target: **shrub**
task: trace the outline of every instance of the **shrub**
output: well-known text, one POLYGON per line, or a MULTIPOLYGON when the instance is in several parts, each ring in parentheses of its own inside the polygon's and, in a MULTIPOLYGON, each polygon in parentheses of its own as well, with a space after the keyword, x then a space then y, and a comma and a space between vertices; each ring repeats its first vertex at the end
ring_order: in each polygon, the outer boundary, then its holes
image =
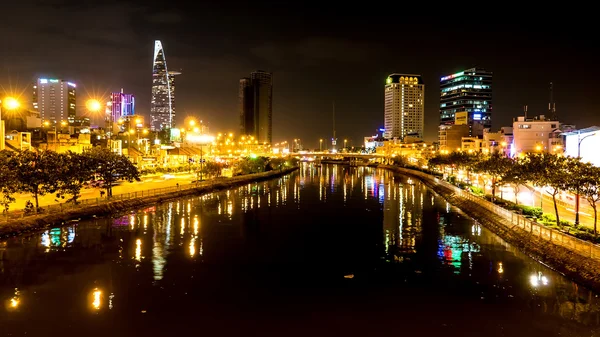
POLYGON ((552 214, 544 213, 541 218, 542 218, 543 221, 547 222, 551 222, 556 223, 556 218, 554 214, 552 214))
POLYGON ((542 216, 543 212, 541 208, 537 207, 536 207, 521 205, 516 206, 521 210, 523 215, 525 215, 532 216, 536 218, 540 218, 542 216))
POLYGON ((473 194, 480 196, 484 195, 484 190, 482 188, 475 186, 470 186, 470 189, 473 194))
POLYGON ((560 221, 561 226, 563 226, 570 227, 574 225, 571 222, 563 220, 560 221))

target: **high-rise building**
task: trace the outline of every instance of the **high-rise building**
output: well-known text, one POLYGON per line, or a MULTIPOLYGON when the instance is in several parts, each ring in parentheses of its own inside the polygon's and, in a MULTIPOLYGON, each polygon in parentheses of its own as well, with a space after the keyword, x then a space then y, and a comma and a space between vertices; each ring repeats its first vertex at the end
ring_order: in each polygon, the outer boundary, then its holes
POLYGON ((272 73, 259 70, 251 73, 251 77, 240 79, 239 86, 239 100, 240 130, 243 135, 254 136, 259 143, 271 143, 272 139, 272 96, 273 86, 272 73))
POLYGON ((131 116, 135 114, 135 98, 133 94, 127 94, 123 93, 123 89, 121 89, 121 92, 116 92, 111 94, 111 110, 110 112, 112 121, 115 122, 121 118, 125 116, 131 116))
POLYGON ((160 40, 156 40, 155 44, 153 62, 153 78, 150 115, 151 119, 151 129, 157 131, 165 129, 170 129, 175 127, 175 89, 174 76, 182 74, 179 72, 168 70, 164 51, 160 40))
POLYGON ((384 137, 389 139, 396 138, 401 140, 408 136, 423 137, 424 127, 424 84, 421 75, 403 74, 394 73, 387 77, 384 93, 385 100, 384 115, 384 137))
POLYGON ((457 73, 442 77, 440 83, 440 125, 451 125, 455 123, 455 113, 466 112, 467 117, 466 124, 471 126, 475 123, 483 124, 483 128, 490 128, 492 124, 492 73, 480 68, 472 68, 457 73))
POLYGON ((41 120, 55 123, 63 121, 68 121, 70 125, 74 123, 76 115, 76 83, 66 81, 59 79, 54 79, 38 78, 36 83, 33 87, 33 99, 32 99, 34 110, 39 112, 41 120))

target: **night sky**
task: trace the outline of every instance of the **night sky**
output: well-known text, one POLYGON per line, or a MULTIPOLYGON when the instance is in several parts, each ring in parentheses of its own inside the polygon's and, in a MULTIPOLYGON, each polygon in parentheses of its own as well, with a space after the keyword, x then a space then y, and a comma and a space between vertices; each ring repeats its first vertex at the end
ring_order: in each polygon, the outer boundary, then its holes
POLYGON ((500 16, 496 19, 467 14, 473 12, 462 9, 451 14, 427 17, 393 16, 393 8, 364 4, 354 10, 339 6, 304 8, 290 8, 253 2, 254 7, 223 1, 219 5, 198 3, 105 1, 90 5, 84 1, 52 1, 34 2, 26 0, 3 5, 4 13, 0 22, 3 42, 0 51, 0 83, 5 91, 24 92, 22 99, 30 100, 31 82, 37 77, 56 77, 75 81, 78 85, 78 111, 83 111, 85 98, 123 89, 136 95, 137 113, 148 115, 150 103, 153 40, 162 39, 169 69, 184 72, 177 79, 176 89, 178 121, 191 114, 208 123, 212 131, 239 131, 237 106, 238 80, 256 69, 272 71, 274 75, 273 142, 301 138, 305 146, 318 147, 318 138, 331 138, 332 100, 336 101, 336 119, 338 139, 349 138, 358 146, 363 136, 372 135, 383 123, 383 91, 386 75, 395 72, 423 74, 426 86, 425 103, 426 141, 437 140, 439 93, 439 77, 478 65, 494 73, 493 128, 510 125, 512 118, 522 114, 523 105, 529 104, 529 115, 547 113, 548 83, 554 81, 557 110, 560 120, 581 127, 600 124, 598 91, 600 72, 598 65, 597 29, 591 20, 553 23, 531 22, 531 17, 512 18, 500 16))

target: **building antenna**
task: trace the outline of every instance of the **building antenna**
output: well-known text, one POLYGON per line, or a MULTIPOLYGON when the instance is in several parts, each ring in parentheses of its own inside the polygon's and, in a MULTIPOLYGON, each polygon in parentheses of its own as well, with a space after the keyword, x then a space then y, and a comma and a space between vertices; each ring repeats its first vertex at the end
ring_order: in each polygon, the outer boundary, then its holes
POLYGON ((333 101, 332 104, 332 114, 333 128, 333 132, 332 145, 335 146, 336 144, 336 137, 335 120, 335 101, 333 101))
POLYGON ((550 89, 549 87, 550 93, 550 99, 548 108, 549 114, 552 120, 558 120, 557 118, 555 104, 553 96, 553 82, 550 82, 550 89))

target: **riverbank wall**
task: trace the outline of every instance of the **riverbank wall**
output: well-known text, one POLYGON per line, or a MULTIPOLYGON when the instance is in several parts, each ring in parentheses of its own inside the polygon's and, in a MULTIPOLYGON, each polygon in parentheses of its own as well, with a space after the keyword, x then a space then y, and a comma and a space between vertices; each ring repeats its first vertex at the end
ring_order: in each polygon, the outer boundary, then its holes
POLYGON ((298 169, 297 167, 276 171, 272 171, 207 181, 197 184, 184 185, 167 190, 163 193, 143 196, 143 193, 131 193, 128 198, 117 198, 113 200, 97 204, 86 204, 79 207, 55 213, 30 216, 20 219, 7 222, 0 225, 0 238, 3 238, 20 235, 62 225, 71 221, 107 215, 145 207, 183 197, 200 195, 244 185, 250 183, 262 181, 284 176, 298 169))
POLYGON ((443 180, 416 170, 386 165, 380 165, 379 167, 418 179, 449 202, 493 232, 507 242, 516 247, 526 254, 560 272, 576 282, 600 293, 600 246, 576 238, 564 233, 546 227, 522 216, 502 208, 490 202, 461 189, 443 180))

